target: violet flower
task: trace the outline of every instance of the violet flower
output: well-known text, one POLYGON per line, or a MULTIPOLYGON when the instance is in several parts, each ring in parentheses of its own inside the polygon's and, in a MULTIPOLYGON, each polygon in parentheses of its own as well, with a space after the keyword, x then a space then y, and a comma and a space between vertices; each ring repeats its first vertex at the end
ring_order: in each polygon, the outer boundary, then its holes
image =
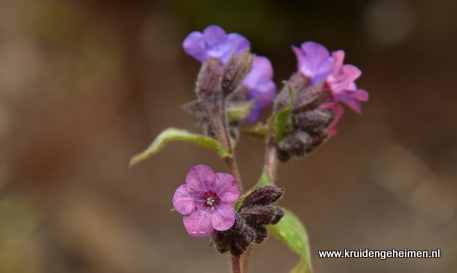
POLYGON ((223 173, 214 173, 212 169, 205 165, 197 165, 189 170, 186 176, 186 184, 180 186, 176 191, 173 198, 173 205, 180 214, 184 215, 183 220, 184 226, 191 237, 204 237, 208 236, 215 230, 222 231, 230 229, 235 224, 235 215, 234 202, 240 197, 240 191, 238 183, 231 174, 223 173))
POLYGON ((183 43, 183 49, 188 54, 201 62, 205 62, 209 55, 220 60, 224 64, 226 63, 232 54, 237 54, 250 47, 249 41, 243 36, 237 33, 233 33, 227 34, 221 27, 214 25, 210 25, 202 32, 195 31, 190 33, 185 39, 183 43))
POLYGON ((311 80, 311 85, 315 85, 323 82, 332 72, 334 65, 334 60, 327 49, 323 46, 317 43, 309 41, 302 43, 300 48, 292 46, 292 48, 296 55, 298 62, 298 68, 301 74, 311 80))
POLYGON ((326 84, 331 91, 333 100, 343 102, 356 112, 361 114, 361 101, 368 101, 369 95, 367 91, 362 89, 357 89, 356 85, 354 81, 361 75, 361 71, 356 67, 352 65, 347 64, 343 65, 343 62, 345 54, 343 50, 339 50, 332 53, 332 55, 335 61, 332 73, 328 76, 326 80, 326 84))
POLYGON ((275 84, 272 80, 273 74, 273 69, 270 61, 266 57, 260 56, 256 56, 253 62, 251 70, 244 80, 243 85, 247 87, 249 90, 247 94, 247 100, 251 100, 255 99, 256 101, 252 107, 250 113, 245 120, 249 122, 255 122, 260 118, 261 110, 271 105, 276 97, 277 89, 275 84))

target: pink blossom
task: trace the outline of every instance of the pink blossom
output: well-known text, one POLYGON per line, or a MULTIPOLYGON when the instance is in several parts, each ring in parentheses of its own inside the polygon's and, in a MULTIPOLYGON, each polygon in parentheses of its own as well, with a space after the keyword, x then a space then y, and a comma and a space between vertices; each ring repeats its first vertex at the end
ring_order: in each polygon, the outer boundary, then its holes
POLYGON ((189 170, 186 176, 185 184, 180 186, 176 191, 173 198, 173 205, 180 214, 184 215, 183 220, 184 226, 191 237, 204 237, 208 236, 215 230, 222 231, 227 230, 233 226, 235 222, 235 215, 234 202, 240 197, 240 191, 238 183, 231 174, 223 173, 214 173, 212 169, 205 165, 197 165, 189 170))

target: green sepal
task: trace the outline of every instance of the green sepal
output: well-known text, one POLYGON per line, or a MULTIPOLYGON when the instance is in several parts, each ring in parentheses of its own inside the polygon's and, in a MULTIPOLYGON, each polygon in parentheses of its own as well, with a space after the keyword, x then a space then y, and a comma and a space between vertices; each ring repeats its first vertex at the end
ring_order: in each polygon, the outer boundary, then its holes
POLYGON ((161 132, 146 150, 134 156, 130 161, 129 166, 131 167, 144 160, 161 150, 166 143, 172 141, 181 141, 193 143, 208 148, 218 151, 219 155, 224 158, 231 157, 231 154, 223 147, 221 143, 214 139, 203 135, 192 133, 186 130, 173 128, 168 128, 161 132))
POLYGON ((268 226, 268 231, 286 245, 294 252, 300 256, 300 262, 290 273, 311 273, 312 271, 311 261, 310 254, 310 249, 307 232, 304 226, 301 222, 297 216, 287 209, 283 209, 284 213, 285 213, 281 220, 277 224, 268 226))
POLYGON ((283 137, 288 124, 289 119, 291 115, 292 110, 294 106, 295 100, 294 93, 291 86, 286 82, 288 86, 288 90, 290 99, 289 104, 271 117, 269 121, 269 125, 270 133, 274 134, 276 137, 276 143, 280 143, 283 137))
POLYGON ((274 187, 274 183, 272 179, 268 173, 264 171, 261 176, 259 180, 255 186, 254 186, 241 196, 235 203, 235 209, 238 210, 242 203, 245 198, 251 193, 257 189, 270 185, 273 185, 274 187))
POLYGON ((236 104, 229 106, 231 107, 227 109, 227 116, 229 121, 242 120, 244 120, 250 113, 252 107, 256 101, 257 100, 250 100, 252 101, 237 103, 236 104))

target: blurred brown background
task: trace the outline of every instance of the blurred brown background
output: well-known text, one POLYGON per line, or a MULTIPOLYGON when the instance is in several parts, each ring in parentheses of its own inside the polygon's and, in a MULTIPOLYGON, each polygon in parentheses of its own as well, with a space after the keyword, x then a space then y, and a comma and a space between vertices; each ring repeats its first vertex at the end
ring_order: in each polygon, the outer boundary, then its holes
MULTIPOLYGON (((296 212, 308 227, 315 272, 457 272, 457 91, 455 86, 457 55, 457 2, 453 0, 299 1, 276 1, 96 0, 0 0, 0 273, 17 273, 229 272, 228 258, 208 246, 209 240, 192 238, 185 233, 180 214, 171 213, 171 197, 192 165, 206 164, 218 171, 228 171, 222 161, 211 151, 183 143, 171 143, 158 155, 130 170, 127 165, 131 156, 145 148, 161 130, 172 126, 196 131, 196 120, 179 109, 180 105, 193 99, 193 86, 199 64, 181 51, 181 42, 190 31, 203 29, 210 24, 218 24, 228 31, 241 33, 251 41, 253 52, 270 57, 274 65, 276 82, 286 79, 296 69, 295 58, 289 47, 310 40, 325 44, 330 50, 345 49, 347 62, 357 65, 364 72, 357 84, 370 92, 371 97, 360 116, 348 111, 339 127, 340 133, 311 156, 279 165, 278 184, 286 189, 286 197, 279 204, 296 212), (343 249, 441 249, 442 259, 318 259, 316 250, 343 249)), ((287 272, 299 259, 286 248, 273 238, 254 249, 252 272, 287 272)), ((246 187, 254 184, 260 174, 264 149, 261 141, 242 136, 238 157, 246 187)))

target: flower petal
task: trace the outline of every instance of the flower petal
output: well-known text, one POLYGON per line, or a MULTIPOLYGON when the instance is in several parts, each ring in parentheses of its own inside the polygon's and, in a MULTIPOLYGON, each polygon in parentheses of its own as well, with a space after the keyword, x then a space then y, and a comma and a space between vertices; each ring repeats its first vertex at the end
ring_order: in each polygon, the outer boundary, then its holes
POLYGON ((195 204, 195 200, 192 194, 188 192, 187 187, 187 185, 181 185, 175 192, 174 196, 172 201, 173 205, 178 212, 183 215, 187 215, 194 211, 196 207, 195 204))
POLYGON ((217 209, 214 212, 211 217, 211 223, 213 228, 219 231, 222 231, 230 229, 234 224, 235 222, 235 211, 234 207, 232 203, 221 203, 217 209))
POLYGON ((220 27, 216 25, 211 25, 207 27, 204 29, 203 34, 206 44, 206 48, 211 48, 215 46, 224 42, 226 38, 226 32, 220 27))
POLYGON ((197 165, 190 169, 186 176, 185 180, 187 185, 187 190, 192 193, 206 192, 213 188, 213 186, 215 179, 215 174, 211 168, 205 165, 197 165))
POLYGON ((251 88, 255 88, 255 86, 259 84, 259 83, 271 81, 273 76, 273 68, 271 63, 268 58, 261 56, 256 56, 253 61, 251 70, 248 75, 247 75, 243 81, 243 84, 251 88))
POLYGON ((221 202, 234 202, 239 198, 240 194, 240 190, 238 182, 235 179, 232 175, 225 173, 216 173, 215 184, 214 182, 212 190, 216 193, 219 198, 221 202))
POLYGON ((185 52, 189 55, 193 57, 201 62, 205 61, 207 57, 207 51, 203 34, 199 32, 195 31, 189 34, 185 39, 183 43, 183 48, 185 52))
POLYGON ((192 213, 183 217, 183 223, 189 235, 193 237, 205 237, 210 235, 214 230, 211 223, 212 216, 210 212, 203 210, 197 210, 192 213))
POLYGON ((291 47, 297 56, 299 71, 305 76, 311 79, 312 85, 318 84, 324 81, 327 76, 331 74, 334 66, 334 59, 330 55, 329 51, 323 46, 317 43, 313 42, 306 42, 301 44, 301 48, 291 47))

